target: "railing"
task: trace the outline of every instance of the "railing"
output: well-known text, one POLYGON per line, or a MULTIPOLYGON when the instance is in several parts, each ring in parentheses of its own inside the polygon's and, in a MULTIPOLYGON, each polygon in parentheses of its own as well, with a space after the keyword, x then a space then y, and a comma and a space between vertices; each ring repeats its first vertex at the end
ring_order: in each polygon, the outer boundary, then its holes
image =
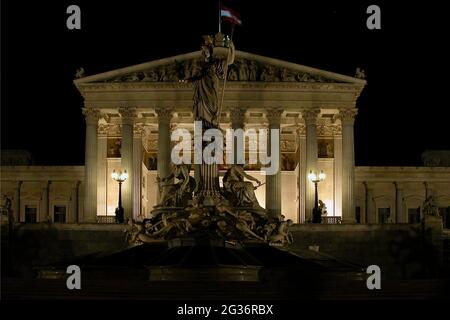
POLYGON ((115 222, 115 216, 97 216, 97 223, 100 224, 114 224, 115 222))
POLYGON ((320 217, 322 218, 322 224, 341 224, 342 222, 342 217, 338 216, 328 216, 324 217, 320 217))

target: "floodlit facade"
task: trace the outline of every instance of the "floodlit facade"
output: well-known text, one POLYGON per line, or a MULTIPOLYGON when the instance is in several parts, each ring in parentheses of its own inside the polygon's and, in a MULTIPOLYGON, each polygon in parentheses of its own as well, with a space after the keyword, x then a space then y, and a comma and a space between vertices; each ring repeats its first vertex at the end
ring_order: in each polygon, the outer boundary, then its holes
MULTIPOLYGON (((314 184, 307 178, 310 172, 324 172, 327 178, 318 184, 318 197, 326 206, 327 217, 322 220, 326 223, 415 223, 423 217, 421 206, 427 195, 433 194, 441 211, 445 225, 450 224, 450 167, 355 167, 354 154, 354 122, 357 117, 357 100, 366 83, 363 79, 356 78, 243 52, 237 51, 235 64, 230 67, 220 117, 221 129, 280 129, 280 169, 276 175, 265 176, 258 165, 246 165, 246 172, 266 183, 255 191, 261 206, 278 212, 297 223, 305 223, 311 220, 314 203, 314 184)), ((159 196, 157 177, 169 176, 171 168, 171 151, 175 142, 171 141, 171 131, 181 128, 194 132, 192 103, 193 89, 191 83, 180 81, 195 76, 201 66, 201 52, 193 52, 177 56, 77 79, 73 81, 84 99, 82 111, 86 119, 86 141, 85 166, 61 167, 29 166, 17 161, 2 166, 1 185, 2 196, 10 199, 16 221, 31 223, 38 222, 73 223, 113 223, 118 200, 118 183, 110 178, 113 171, 127 170, 128 178, 123 184, 123 205, 126 217, 137 219, 148 217, 159 196)), ((220 167, 221 176, 225 171, 226 165, 220 167)), ((267 149, 259 152, 270 152, 270 145, 267 149)), ((245 145, 248 157, 248 140, 245 145)))

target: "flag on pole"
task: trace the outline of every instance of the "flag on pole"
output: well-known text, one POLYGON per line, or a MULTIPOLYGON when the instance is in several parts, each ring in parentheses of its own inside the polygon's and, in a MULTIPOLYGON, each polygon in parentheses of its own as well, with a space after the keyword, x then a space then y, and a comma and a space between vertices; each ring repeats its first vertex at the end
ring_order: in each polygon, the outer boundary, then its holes
POLYGON ((220 15, 223 21, 227 21, 234 25, 242 25, 242 23, 240 15, 235 11, 231 9, 221 6, 220 15))

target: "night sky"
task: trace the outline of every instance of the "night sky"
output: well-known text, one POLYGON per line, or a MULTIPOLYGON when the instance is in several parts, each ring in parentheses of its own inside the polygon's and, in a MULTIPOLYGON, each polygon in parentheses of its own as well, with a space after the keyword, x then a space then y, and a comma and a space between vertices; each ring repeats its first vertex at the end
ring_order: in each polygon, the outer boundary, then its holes
MULTIPOLYGON (((353 76, 357 66, 366 70, 368 83, 358 102, 359 112, 355 125, 355 152, 357 165, 421 165, 420 154, 427 149, 450 149, 449 119, 446 114, 449 107, 448 78, 449 71, 448 18, 442 1, 436 3, 403 1, 361 1, 353 3, 346 1, 281 1, 223 0, 224 4, 240 12, 244 25, 236 30, 234 40, 236 49, 353 76), (368 30, 366 26, 366 9, 371 3, 381 6, 382 30, 368 30)), ((81 112, 82 100, 72 82, 75 71, 81 66, 90 75, 157 59, 198 50, 202 35, 217 33, 217 0, 173 1, 136 0, 120 1, 2 1, 1 32, 1 144, 2 149, 25 149, 31 151, 38 165, 84 165, 85 124, 81 112), (80 5, 82 14, 82 30, 68 30, 66 26, 66 8, 72 4, 80 5)))

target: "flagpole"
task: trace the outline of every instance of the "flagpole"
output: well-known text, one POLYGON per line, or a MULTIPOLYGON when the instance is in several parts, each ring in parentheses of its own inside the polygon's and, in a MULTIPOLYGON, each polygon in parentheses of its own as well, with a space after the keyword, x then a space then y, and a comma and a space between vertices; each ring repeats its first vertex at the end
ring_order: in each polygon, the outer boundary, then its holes
POLYGON ((218 3, 218 32, 221 33, 221 0, 219 0, 218 3))

